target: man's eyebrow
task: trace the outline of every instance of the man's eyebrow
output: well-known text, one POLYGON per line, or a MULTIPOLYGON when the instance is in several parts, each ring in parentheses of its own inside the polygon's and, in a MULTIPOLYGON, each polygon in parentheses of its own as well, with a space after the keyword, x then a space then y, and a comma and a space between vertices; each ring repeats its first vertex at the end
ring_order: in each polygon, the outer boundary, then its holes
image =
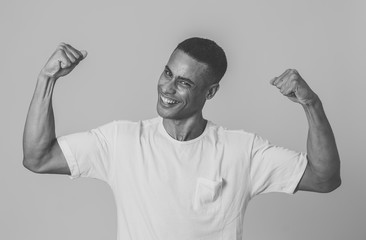
POLYGON ((192 85, 195 85, 195 83, 188 78, 183 77, 179 76, 177 77, 180 79, 188 82, 192 85))
MULTIPOLYGON (((195 85, 195 83, 191 80, 188 78, 183 77, 181 76, 176 77, 181 80, 187 81, 188 82, 192 85, 195 85)), ((171 69, 170 69, 166 64, 165 69, 172 73, 171 69)))
POLYGON ((171 72, 170 68, 166 65, 165 68, 165 70, 167 70, 171 72))

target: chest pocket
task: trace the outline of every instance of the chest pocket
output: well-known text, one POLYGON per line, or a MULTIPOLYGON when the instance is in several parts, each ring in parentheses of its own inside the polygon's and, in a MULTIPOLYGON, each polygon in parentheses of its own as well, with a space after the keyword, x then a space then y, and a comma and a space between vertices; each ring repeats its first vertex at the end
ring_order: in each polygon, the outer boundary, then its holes
POLYGON ((207 214, 211 215, 219 212, 221 205, 221 197, 223 182, 221 178, 219 181, 214 181, 201 177, 197 179, 196 185, 196 189, 193 201, 193 210, 198 213, 203 214, 207 214))

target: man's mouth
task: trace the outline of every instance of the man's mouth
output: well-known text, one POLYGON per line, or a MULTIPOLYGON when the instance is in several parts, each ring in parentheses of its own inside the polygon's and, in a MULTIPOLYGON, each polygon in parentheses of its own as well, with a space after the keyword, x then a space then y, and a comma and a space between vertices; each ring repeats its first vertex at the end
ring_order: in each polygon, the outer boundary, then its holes
POLYGON ((171 105, 178 104, 179 102, 179 101, 169 98, 165 97, 161 95, 160 96, 160 97, 163 103, 167 105, 171 105))

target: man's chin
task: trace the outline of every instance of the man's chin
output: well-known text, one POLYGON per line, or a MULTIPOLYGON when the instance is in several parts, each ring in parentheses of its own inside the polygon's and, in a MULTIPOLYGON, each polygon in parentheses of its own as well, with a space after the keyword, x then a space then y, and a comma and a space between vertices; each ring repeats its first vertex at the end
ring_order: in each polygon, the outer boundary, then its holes
POLYGON ((168 113, 169 112, 163 109, 162 108, 159 104, 158 102, 157 106, 156 110, 157 110, 158 115, 163 118, 168 118, 170 114, 168 113))
POLYGON ((165 119, 179 119, 179 117, 176 113, 169 109, 164 109, 160 106, 158 104, 157 108, 157 112, 159 116, 165 119))
POLYGON ((158 109, 157 108, 157 112, 159 116, 165 119, 173 119, 174 117, 174 115, 172 114, 170 114, 166 111, 162 111, 158 109))

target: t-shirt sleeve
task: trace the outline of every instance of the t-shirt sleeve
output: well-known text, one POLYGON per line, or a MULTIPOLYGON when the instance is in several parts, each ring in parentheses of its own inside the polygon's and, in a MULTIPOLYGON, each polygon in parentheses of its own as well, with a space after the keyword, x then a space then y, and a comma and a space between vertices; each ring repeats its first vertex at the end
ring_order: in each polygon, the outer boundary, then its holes
POLYGON ((307 157, 306 153, 297 152, 281 147, 275 146, 268 141, 254 134, 251 156, 251 166, 250 170, 251 182, 251 192, 252 196, 269 192, 281 192, 290 194, 294 193, 296 188, 302 177, 307 165, 307 157))
POLYGON ((94 178, 109 182, 111 177, 111 172, 114 158, 115 130, 115 121, 85 132, 81 132, 63 136, 56 138, 65 157, 71 173, 70 179, 81 177, 87 177, 94 178))

